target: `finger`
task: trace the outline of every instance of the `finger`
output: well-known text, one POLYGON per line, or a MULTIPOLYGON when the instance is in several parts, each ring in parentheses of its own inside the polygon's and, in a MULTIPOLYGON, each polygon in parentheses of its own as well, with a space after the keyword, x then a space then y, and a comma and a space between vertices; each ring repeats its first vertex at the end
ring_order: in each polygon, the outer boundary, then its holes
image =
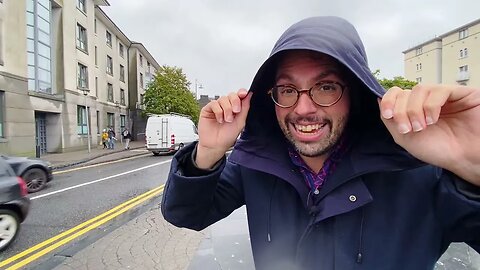
POLYGON ((251 99, 253 95, 253 93, 251 92, 247 92, 247 94, 241 101, 241 110, 239 114, 237 116, 243 123, 245 122, 247 117, 250 106, 251 99))
POLYGON ((223 118, 225 121, 226 122, 232 122, 234 118, 232 110, 232 104, 231 104, 228 96, 222 96, 217 100, 219 104, 223 111, 223 118))
POLYGON ((429 125, 433 124, 437 122, 439 118, 442 106, 444 105, 449 97, 449 93, 446 91, 442 91, 439 89, 431 89, 433 90, 429 92, 429 95, 425 101, 423 107, 424 107, 425 119, 427 125, 429 125))
POLYGON ((241 100, 238 94, 239 93, 230 93, 228 96, 230 102, 232 107, 232 112, 235 113, 235 114, 240 112, 241 108, 241 100))
POLYGON ((397 96, 402 90, 401 88, 397 87, 393 87, 388 90, 382 98, 380 104, 379 103, 381 115, 385 119, 389 119, 393 118, 393 111, 394 109, 397 96))
POLYGON ((422 86, 422 85, 418 85, 413 87, 409 95, 406 107, 407 114, 413 131, 416 132, 423 130, 426 126, 426 119, 424 109, 424 104, 430 92, 429 92, 428 88, 422 86))
POLYGON ((392 132, 404 134, 410 132, 412 128, 406 111, 407 105, 408 100, 409 90, 403 90, 397 87, 392 87, 394 88, 389 89, 382 99, 379 103, 380 108, 382 117, 382 120, 392 134, 392 132))
POLYGON ((395 103, 395 106, 393 112, 393 119, 392 119, 395 123, 398 132, 402 134, 406 134, 412 130, 412 127, 407 113, 407 109, 409 97, 409 90, 402 90, 402 91, 398 93, 395 103))
POLYGON ((218 123, 223 123, 223 110, 217 100, 214 100, 210 102, 209 105, 208 105, 211 110, 215 116, 216 119, 218 123))

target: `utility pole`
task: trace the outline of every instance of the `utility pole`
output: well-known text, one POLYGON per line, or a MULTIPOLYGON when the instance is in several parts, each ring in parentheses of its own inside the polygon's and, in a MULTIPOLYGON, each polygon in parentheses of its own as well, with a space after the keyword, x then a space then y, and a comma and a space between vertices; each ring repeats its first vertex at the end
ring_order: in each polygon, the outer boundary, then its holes
POLYGON ((89 111, 87 105, 87 96, 89 92, 89 90, 88 89, 84 89, 82 90, 84 95, 85 101, 85 111, 87 126, 87 135, 88 153, 92 152, 91 151, 90 132, 89 115, 89 111))

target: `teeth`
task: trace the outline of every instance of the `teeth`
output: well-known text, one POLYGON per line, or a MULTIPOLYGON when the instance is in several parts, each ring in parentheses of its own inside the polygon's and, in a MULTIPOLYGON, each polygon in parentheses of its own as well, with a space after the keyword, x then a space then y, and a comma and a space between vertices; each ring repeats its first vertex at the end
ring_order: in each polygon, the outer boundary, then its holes
POLYGON ((312 132, 312 131, 320 129, 323 126, 318 124, 312 125, 300 125, 296 124, 295 127, 298 130, 304 132, 312 132))

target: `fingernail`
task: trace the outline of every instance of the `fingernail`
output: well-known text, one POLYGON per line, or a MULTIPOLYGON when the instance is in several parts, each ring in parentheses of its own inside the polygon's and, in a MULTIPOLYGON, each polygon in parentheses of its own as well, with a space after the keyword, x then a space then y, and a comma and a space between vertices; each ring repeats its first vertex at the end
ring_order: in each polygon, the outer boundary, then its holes
POLYGON ((421 124, 417 121, 413 121, 412 124, 413 131, 416 132, 421 131, 423 128, 421 124))
POLYGON ((236 113, 240 112, 240 107, 238 106, 233 106, 232 110, 234 110, 232 111, 236 113))
POLYGON ((429 125, 434 124, 433 118, 429 116, 427 116, 426 119, 426 124, 429 125))
POLYGON ((405 134, 409 132, 410 132, 410 128, 405 124, 401 124, 398 126, 398 130, 401 134, 405 134))
POLYGON ((383 111, 382 116, 386 119, 391 119, 393 116, 393 111, 391 109, 387 109, 383 111))
POLYGON ((227 115, 226 122, 232 122, 233 120, 233 116, 229 115, 228 117, 227 115))

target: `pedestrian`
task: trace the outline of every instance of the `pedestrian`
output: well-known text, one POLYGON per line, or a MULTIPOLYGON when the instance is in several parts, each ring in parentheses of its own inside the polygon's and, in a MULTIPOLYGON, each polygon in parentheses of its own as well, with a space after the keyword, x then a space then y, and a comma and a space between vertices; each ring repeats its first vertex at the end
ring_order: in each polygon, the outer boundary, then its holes
POLYGON ((114 127, 110 127, 108 132, 109 144, 109 149, 112 149, 112 151, 115 147, 115 141, 117 140, 116 138, 116 134, 113 128, 114 127))
POLYGON ((101 137, 103 146, 103 149, 107 149, 109 148, 108 145, 109 139, 108 134, 106 130, 107 129, 103 129, 101 137))
POLYGON ((355 29, 349 22, 337 17, 315 17, 303 20, 289 27, 276 43, 270 56, 259 69, 248 92, 244 89, 212 101, 201 110, 198 126, 199 141, 182 149, 174 157, 163 197, 162 212, 166 220, 177 226, 200 230, 225 217, 242 205, 246 205, 252 250, 256 269, 433 269, 436 262, 451 242, 465 242, 480 252, 480 124, 480 89, 457 85, 417 85, 410 90, 394 87, 386 91, 379 84, 369 70, 363 45, 355 29), (225 152, 234 144, 234 150, 226 161, 225 152))
POLYGON ((125 149, 127 150, 129 149, 129 145, 131 138, 131 134, 128 129, 129 128, 125 128, 122 133, 123 139, 125 142, 125 149))

